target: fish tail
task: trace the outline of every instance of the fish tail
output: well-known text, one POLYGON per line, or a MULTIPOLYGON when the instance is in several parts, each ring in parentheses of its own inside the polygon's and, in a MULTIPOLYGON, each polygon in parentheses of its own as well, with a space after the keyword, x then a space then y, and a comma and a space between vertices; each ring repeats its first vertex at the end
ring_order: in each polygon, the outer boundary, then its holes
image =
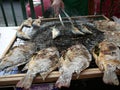
POLYGON ((61 76, 60 74, 60 76, 56 82, 55 86, 59 88, 64 87, 69 87, 71 82, 72 74, 73 73, 67 72, 63 72, 61 76))
POLYGON ((30 75, 27 74, 26 76, 17 83, 16 87, 24 88, 25 89, 29 89, 31 86, 33 80, 35 76, 36 75, 32 75, 28 74, 30 75))
POLYGON ((103 79, 104 83, 108 84, 119 85, 119 81, 117 77, 117 75, 115 71, 116 70, 114 70, 108 66, 107 66, 106 70, 104 72, 103 79))

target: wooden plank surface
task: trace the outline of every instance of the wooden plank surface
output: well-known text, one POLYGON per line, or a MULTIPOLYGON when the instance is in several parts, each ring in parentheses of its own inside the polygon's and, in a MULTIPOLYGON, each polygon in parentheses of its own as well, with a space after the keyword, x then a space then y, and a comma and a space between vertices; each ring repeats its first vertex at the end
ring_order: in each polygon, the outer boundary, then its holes
MULTIPOLYGON (((18 81, 22 79, 25 75, 26 74, 16 74, 12 75, 9 75, 0 77, 0 86, 9 86, 13 85, 13 86, 17 84, 18 81)), ((97 68, 93 68, 91 69, 87 69, 82 72, 81 73, 79 78, 78 79, 90 78, 101 77, 102 76, 102 72, 97 68)), ((34 80, 33 82, 34 84, 37 83, 54 82, 58 79, 58 78, 60 75, 58 71, 55 71, 53 72, 47 77, 45 81, 42 80, 41 76, 37 76, 34 80)), ((72 79, 75 80, 76 79, 75 76, 74 74, 72 79)))
MULTIPOLYGON (((0 86, 15 86, 19 80, 20 80, 26 75, 24 74, 15 74, 13 75, 9 75, 0 77, 0 86)), ((103 73, 97 68, 89 68, 81 72, 79 78, 78 79, 92 78, 101 77, 103 76, 103 73)), ((43 81, 41 77, 42 76, 36 76, 36 77, 33 82, 33 84, 43 83, 50 82, 56 82, 56 81, 60 75, 61 74, 57 71, 55 71, 51 73, 46 79, 46 80, 43 81)), ((76 80, 75 74, 73 74, 72 80, 76 80)), ((117 75, 120 75, 120 71, 117 71, 117 75)))
POLYGON ((0 27, 0 35, 1 33, 0 38, 0 59, 5 55, 15 40, 16 38, 16 27, 0 27), (12 31, 11 32, 11 30, 12 30, 12 31))

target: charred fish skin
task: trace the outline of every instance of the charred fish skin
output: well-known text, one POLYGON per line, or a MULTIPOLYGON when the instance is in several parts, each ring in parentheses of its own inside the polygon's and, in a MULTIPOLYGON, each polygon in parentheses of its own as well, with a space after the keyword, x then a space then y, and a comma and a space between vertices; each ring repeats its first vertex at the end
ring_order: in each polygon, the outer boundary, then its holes
POLYGON ((79 76, 80 72, 84 70, 88 67, 89 67, 90 63, 92 59, 91 55, 87 49, 86 47, 81 44, 76 44, 78 45, 74 45, 67 49, 67 52, 63 55, 62 55, 60 59, 61 63, 60 70, 59 68, 60 76, 56 82, 55 86, 59 88, 64 87, 69 87, 70 85, 70 84, 72 77, 73 73, 76 73, 77 75, 77 79, 79 76))
POLYGON ((0 63, 0 71, 4 70, 9 71, 16 67, 21 65, 27 63, 32 54, 36 51, 35 48, 35 44, 33 43, 29 43, 27 42, 26 44, 18 46, 13 47, 1 60, 2 60, 0 63))
POLYGON ((59 63, 58 64, 59 58, 59 53, 56 47, 48 47, 50 48, 45 48, 39 51, 36 55, 32 57, 31 61, 28 63, 27 67, 25 67, 27 70, 28 68, 28 70, 24 78, 19 81, 16 86, 18 87, 22 87, 26 89, 29 89, 32 83, 32 82, 36 75, 37 74, 39 73, 43 79, 44 81, 45 79, 51 72, 57 68, 59 63))
POLYGON ((99 43, 96 49, 95 47, 93 50, 93 56, 95 59, 95 61, 99 68, 103 73, 104 74, 103 77, 103 82, 107 84, 118 85, 119 85, 119 81, 117 76, 116 74, 116 70, 119 70, 120 68, 120 52, 119 48, 112 42, 104 41, 100 43, 99 43))

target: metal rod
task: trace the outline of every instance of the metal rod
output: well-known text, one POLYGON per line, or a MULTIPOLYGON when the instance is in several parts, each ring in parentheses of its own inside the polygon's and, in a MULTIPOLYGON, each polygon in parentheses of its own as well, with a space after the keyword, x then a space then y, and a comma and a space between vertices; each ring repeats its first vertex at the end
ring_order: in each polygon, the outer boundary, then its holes
POLYGON ((65 27, 64 23, 63 23, 61 15, 59 13, 59 18, 61 23, 63 27, 65 27))
POLYGON ((20 0, 22 11, 24 21, 26 18, 27 20, 27 17, 25 5, 25 0, 20 0))
POLYGON ((42 16, 44 16, 44 4, 43 0, 41 0, 42 12, 42 16))
POLYGON ((8 23, 6 17, 4 10, 2 3, 2 0, 0 0, 0 4, 3 16, 6 26, 8 26, 8 23))
POLYGON ((17 22, 16 17, 13 6, 13 0, 10 0, 10 1, 12 12, 15 25, 16 26, 17 26, 17 22))
POLYGON ((32 19, 33 17, 35 19, 36 18, 34 9, 33 0, 29 0, 30 7, 32 19))
POLYGON ((72 26, 74 26, 74 25, 71 18, 70 17, 63 9, 61 9, 62 11, 66 16, 69 20, 72 26))

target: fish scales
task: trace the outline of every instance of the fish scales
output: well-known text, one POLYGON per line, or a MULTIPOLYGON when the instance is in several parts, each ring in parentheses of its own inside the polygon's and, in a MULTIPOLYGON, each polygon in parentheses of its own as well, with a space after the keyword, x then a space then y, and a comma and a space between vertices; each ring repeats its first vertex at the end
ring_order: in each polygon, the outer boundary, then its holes
POLYGON ((95 61, 100 70, 103 72, 103 82, 107 84, 118 85, 119 85, 119 81, 116 73, 116 70, 120 70, 120 50, 115 43, 107 41, 103 41, 101 42, 94 48, 93 49, 93 53, 92 51, 93 55, 94 59, 95 57, 95 61))
POLYGON ((74 45, 70 47, 69 47, 65 53, 65 54, 62 55, 60 59, 61 61, 61 65, 59 69, 60 75, 57 81, 56 82, 55 86, 59 88, 64 87, 69 87, 70 85, 70 84, 72 77, 73 73, 76 73, 77 79, 79 76, 80 72, 84 70, 88 67, 89 67, 91 60, 92 62, 92 57, 91 55, 85 46, 81 44, 76 44, 78 45, 74 45))
POLYGON ((11 49, 1 60, 0 65, 0 71, 3 70, 9 71, 16 67, 24 64, 28 62, 30 57, 32 56, 32 54, 36 52, 36 48, 34 43, 28 42, 23 45, 16 46, 11 49))
POLYGON ((59 63, 59 53, 57 49, 58 48, 52 47, 48 47, 50 48, 45 48, 40 50, 39 52, 38 50, 38 53, 32 57, 30 61, 24 68, 25 68, 24 70, 28 69, 28 70, 24 78, 19 81, 16 86, 19 87, 26 88, 24 89, 29 89, 31 85, 33 80, 36 76, 38 74, 40 74, 43 80, 45 80, 46 77, 54 70, 58 67, 59 63))

